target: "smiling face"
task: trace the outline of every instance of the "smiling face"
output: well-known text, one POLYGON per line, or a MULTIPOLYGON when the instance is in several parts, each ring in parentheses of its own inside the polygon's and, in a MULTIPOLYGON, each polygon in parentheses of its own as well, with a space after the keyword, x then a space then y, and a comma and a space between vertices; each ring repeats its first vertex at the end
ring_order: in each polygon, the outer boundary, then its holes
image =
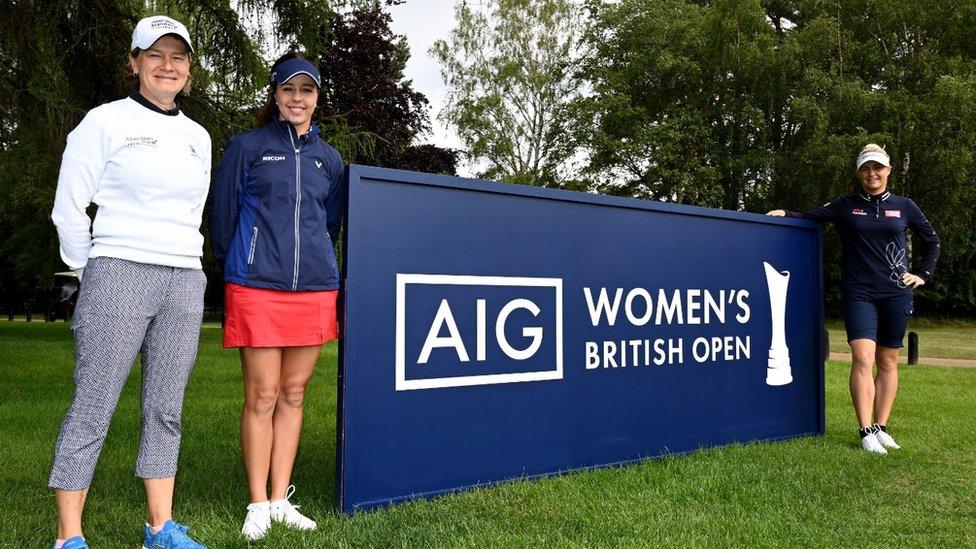
POLYGON ((295 127, 299 134, 303 134, 309 130, 313 113, 317 105, 318 95, 318 88, 312 78, 304 74, 298 74, 282 84, 278 85, 275 91, 275 98, 281 119, 289 122, 295 127))
POLYGON ((164 109, 172 109, 175 104, 175 97, 187 84, 190 71, 190 55, 186 45, 181 39, 171 35, 162 36, 148 48, 140 51, 136 57, 130 56, 131 69, 138 75, 140 83, 139 91, 145 98, 164 109))
POLYGON ((878 194, 886 190, 888 177, 891 172, 891 168, 874 161, 867 161, 858 168, 857 173, 859 179, 865 192, 872 195, 878 194))

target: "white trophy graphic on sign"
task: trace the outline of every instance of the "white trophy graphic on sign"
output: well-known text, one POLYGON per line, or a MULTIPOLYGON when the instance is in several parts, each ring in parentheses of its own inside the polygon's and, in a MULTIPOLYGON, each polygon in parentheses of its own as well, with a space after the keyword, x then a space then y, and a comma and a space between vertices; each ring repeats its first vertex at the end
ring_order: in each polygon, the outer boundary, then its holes
POLYGON ((785 318, 786 300, 790 275, 789 271, 779 271, 768 263, 763 262, 769 293, 771 313, 772 335, 768 356, 766 384, 772 386, 780 386, 790 384, 793 380, 789 352, 786 341, 785 326, 785 318))

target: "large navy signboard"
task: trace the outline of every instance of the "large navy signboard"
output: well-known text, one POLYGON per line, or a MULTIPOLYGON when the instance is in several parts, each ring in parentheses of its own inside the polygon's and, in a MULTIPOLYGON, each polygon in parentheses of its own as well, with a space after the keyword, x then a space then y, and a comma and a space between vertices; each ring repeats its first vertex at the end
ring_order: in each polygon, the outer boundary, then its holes
POLYGON ((346 512, 505 480, 629 462, 723 444, 824 433, 820 228, 804 221, 356 166, 351 166, 346 236, 345 325, 341 357, 338 504, 346 512))

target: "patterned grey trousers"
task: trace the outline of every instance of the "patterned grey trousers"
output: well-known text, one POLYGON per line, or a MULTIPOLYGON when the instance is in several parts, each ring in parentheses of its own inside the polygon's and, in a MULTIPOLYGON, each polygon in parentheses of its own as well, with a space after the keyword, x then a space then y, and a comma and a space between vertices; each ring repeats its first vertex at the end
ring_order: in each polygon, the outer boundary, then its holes
POLYGON ((142 431, 136 474, 139 478, 165 478, 175 476, 181 436, 181 416, 185 387, 196 358, 206 282, 203 270, 165 267, 106 257, 90 259, 86 268, 73 322, 75 342, 75 394, 57 439, 49 487, 65 490, 80 490, 89 486, 113 414, 137 353, 142 352, 142 431))

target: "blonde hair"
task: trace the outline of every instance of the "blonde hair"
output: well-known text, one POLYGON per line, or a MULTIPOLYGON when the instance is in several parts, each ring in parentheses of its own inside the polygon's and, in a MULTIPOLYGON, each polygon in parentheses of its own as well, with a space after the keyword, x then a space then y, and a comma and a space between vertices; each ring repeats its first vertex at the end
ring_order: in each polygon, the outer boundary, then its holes
POLYGON ((890 157, 883 147, 874 143, 866 144, 858 154, 858 156, 865 153, 872 152, 877 152, 885 155, 890 161, 890 157))

